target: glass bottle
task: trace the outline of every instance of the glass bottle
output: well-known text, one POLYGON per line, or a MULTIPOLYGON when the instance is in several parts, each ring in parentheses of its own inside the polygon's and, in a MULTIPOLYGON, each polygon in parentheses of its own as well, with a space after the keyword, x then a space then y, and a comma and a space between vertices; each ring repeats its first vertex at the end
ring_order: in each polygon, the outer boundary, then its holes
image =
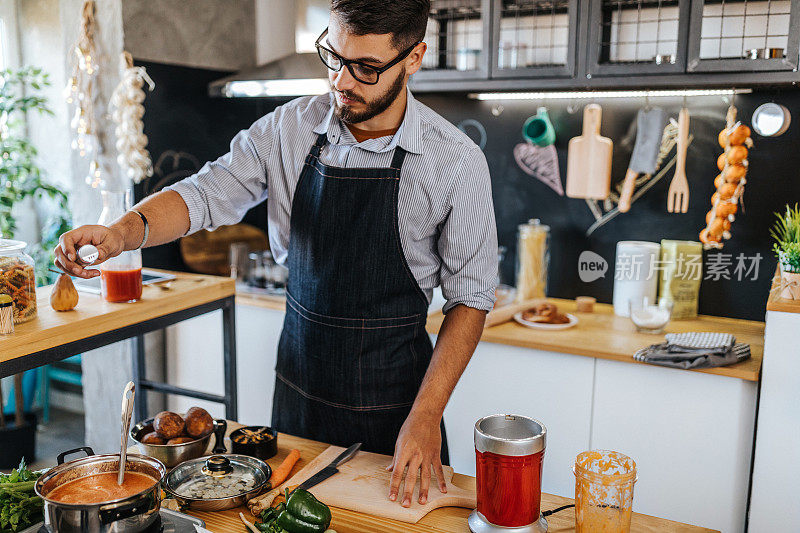
POLYGON ((539 219, 532 219, 527 223, 518 226, 518 237, 516 279, 517 289, 516 300, 520 302, 532 298, 544 298, 546 295, 549 259, 549 226, 541 224, 539 219))
MULTIPOLYGON (((141 250, 125 251, 113 258, 108 259, 99 265, 101 276, 101 293, 104 299, 110 302, 132 302, 140 299, 142 294, 142 263, 141 250)), ((101 191, 104 206, 97 224, 108 226, 132 208, 132 191, 105 191, 101 191)))
POLYGON ((36 287, 34 268, 34 260, 25 251, 27 243, 20 241, 4 239, 0 239, 0 294, 6 294, 12 298, 13 304, 13 323, 18 324, 26 322, 35 318, 37 314, 36 287))

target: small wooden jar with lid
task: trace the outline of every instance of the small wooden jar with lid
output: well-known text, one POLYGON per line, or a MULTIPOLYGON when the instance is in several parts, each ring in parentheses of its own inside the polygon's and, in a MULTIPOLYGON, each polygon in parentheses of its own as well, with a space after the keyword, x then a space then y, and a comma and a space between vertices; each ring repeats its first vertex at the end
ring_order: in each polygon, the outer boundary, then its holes
POLYGON ((575 298, 576 306, 576 311, 584 313, 592 313, 594 309, 594 305, 596 302, 596 298, 588 296, 580 296, 575 298))

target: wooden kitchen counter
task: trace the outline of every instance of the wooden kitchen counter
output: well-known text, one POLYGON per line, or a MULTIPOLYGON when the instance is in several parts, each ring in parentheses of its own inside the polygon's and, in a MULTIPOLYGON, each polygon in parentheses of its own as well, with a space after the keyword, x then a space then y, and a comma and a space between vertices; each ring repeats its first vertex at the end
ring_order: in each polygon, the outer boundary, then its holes
POLYGON ((286 301, 284 296, 258 294, 242 292, 237 290, 236 295, 236 304, 246 306, 257 307, 279 311, 285 311, 286 301))
POLYGON ((144 286, 141 300, 134 303, 108 303, 99 295, 79 291, 79 303, 75 309, 65 312, 58 312, 52 309, 49 302, 52 286, 37 287, 37 317, 30 321, 16 326, 13 334, 0 337, 0 366, 9 361, 131 326, 153 319, 223 299, 234 295, 234 281, 224 277, 172 272, 178 277, 170 282, 144 286))
MULTIPOLYGON (((459 508, 448 507, 432 511, 416 524, 411 524, 372 516, 339 508, 332 508, 333 519, 331 527, 339 533, 367 533, 377 532, 400 533, 463 533, 469 531, 466 521, 471 510, 459 508)), ((279 434, 279 454, 267 462, 275 469, 293 447, 301 451, 301 458, 292 470, 292 476, 327 448, 327 444, 283 434, 279 434)), ((238 515, 242 511, 249 521, 255 521, 245 506, 224 511, 212 512, 189 511, 189 513, 205 521, 207 529, 215 533, 248 533, 238 515)), ((682 533, 698 533, 715 531, 709 529, 692 526, 672 521, 634 513, 632 518, 631 531, 635 533, 667 532, 682 533)), ((550 533, 574 532, 574 509, 567 509, 547 517, 550 533)), ((543 494, 541 508, 546 510, 573 503, 572 499, 553 495, 543 494)), ((475 487, 475 478, 455 473, 452 483, 463 488, 475 487)), ((229 423, 234 429, 238 424, 229 423)))
MULTIPOLYGON (((610 304, 595 304, 594 313, 577 313, 574 301, 554 298, 547 299, 556 303, 561 311, 574 314, 580 321, 577 325, 569 329, 557 331, 544 331, 531 329, 512 321, 489 328, 484 331, 481 340, 485 342, 504 344, 534 349, 614 360, 634 364, 648 364, 634 360, 632 356, 638 349, 664 341, 663 334, 656 335, 639 333, 629 318, 616 316, 610 304)), ((671 321, 665 329, 665 333, 673 333, 694 331, 705 332, 722 332, 734 334, 737 340, 751 345, 751 358, 740 363, 723 367, 692 370, 693 371, 732 377, 750 381, 758 381, 764 352, 764 322, 753 321, 700 315, 697 319, 671 321)), ((437 334, 445 317, 440 311, 429 316, 427 327, 428 333, 437 334)))

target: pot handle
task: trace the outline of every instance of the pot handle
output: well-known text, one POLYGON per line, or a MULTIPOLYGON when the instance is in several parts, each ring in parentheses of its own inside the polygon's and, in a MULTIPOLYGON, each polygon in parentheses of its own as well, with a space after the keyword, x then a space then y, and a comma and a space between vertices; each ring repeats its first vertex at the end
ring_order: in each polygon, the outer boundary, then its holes
POLYGON ((82 451, 88 456, 96 455, 95 454, 92 448, 88 446, 84 446, 66 451, 61 453, 57 457, 57 464, 60 465, 64 463, 65 457, 74 453, 82 451))
POLYGON ((227 429, 227 422, 224 418, 215 420, 214 429, 215 444, 213 449, 213 453, 218 454, 223 454, 227 451, 225 446, 224 439, 225 434, 227 429))
POLYGON ((102 524, 110 524, 117 521, 122 520, 143 514, 152 502, 149 497, 143 501, 139 499, 135 502, 126 505, 118 506, 110 506, 106 509, 100 508, 99 513, 99 517, 102 524))

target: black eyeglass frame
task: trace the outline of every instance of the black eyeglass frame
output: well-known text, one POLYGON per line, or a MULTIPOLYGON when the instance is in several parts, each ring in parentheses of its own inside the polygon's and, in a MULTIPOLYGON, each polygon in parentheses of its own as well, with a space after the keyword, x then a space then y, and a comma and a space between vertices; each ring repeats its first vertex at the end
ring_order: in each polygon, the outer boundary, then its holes
POLYGON ((382 67, 376 67, 357 60, 350 60, 343 57, 321 44, 322 39, 329 33, 327 27, 318 38, 315 43, 320 59, 327 68, 335 72, 340 72, 345 65, 350 73, 358 82, 369 85, 374 85, 378 83, 381 74, 397 64, 408 56, 413 50, 418 45, 422 42, 421 40, 416 42, 382 67), (364 68, 373 70, 376 74, 376 80, 373 82, 368 82, 361 79, 355 74, 351 65, 356 64, 364 68), (337 58, 341 66, 337 69, 332 68, 325 60, 322 56, 322 49, 337 58))

